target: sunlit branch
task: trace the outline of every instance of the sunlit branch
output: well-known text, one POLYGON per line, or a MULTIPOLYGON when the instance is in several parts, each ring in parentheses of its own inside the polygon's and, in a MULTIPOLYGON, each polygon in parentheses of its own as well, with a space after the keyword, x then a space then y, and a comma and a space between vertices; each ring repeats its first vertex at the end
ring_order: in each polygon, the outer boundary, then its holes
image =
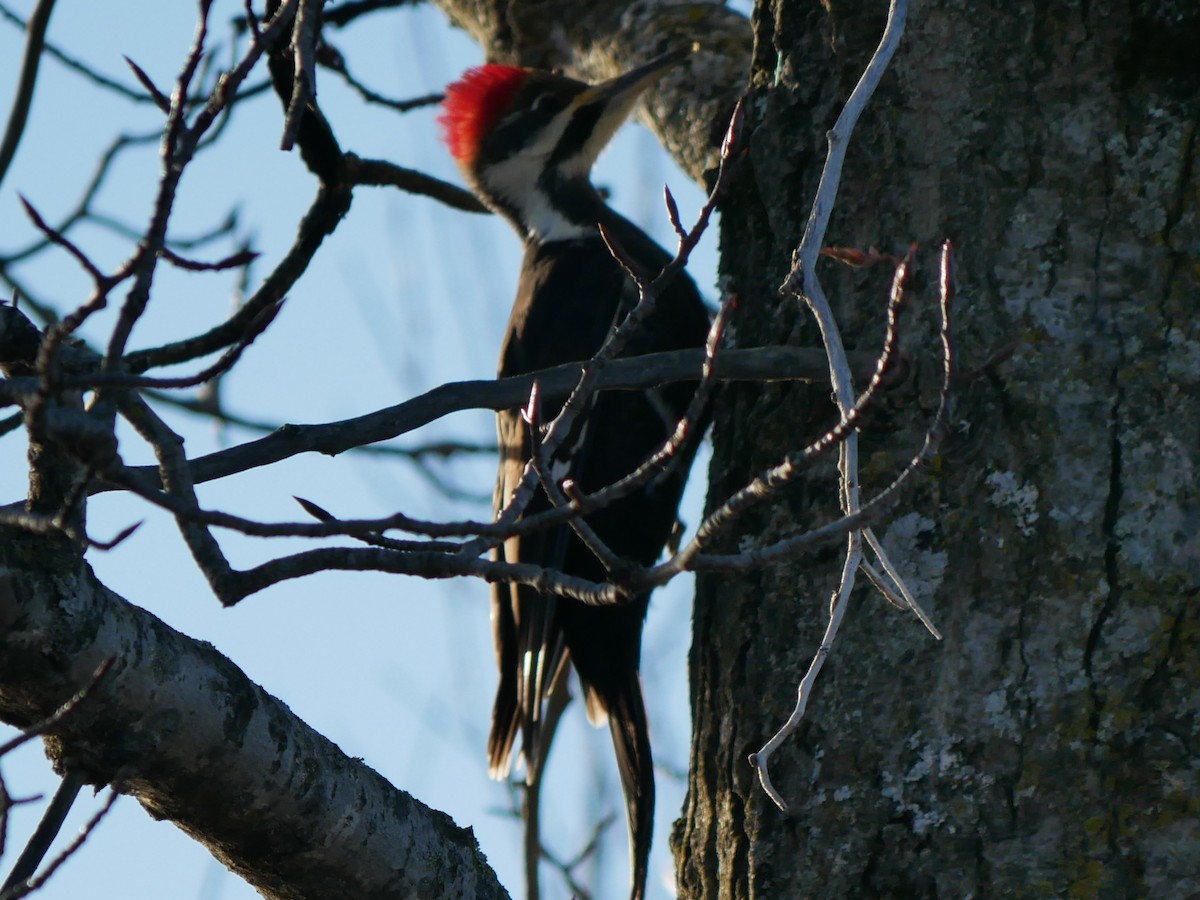
MULTIPOLYGON (((806 229, 794 257, 793 266, 782 289, 805 301, 816 319, 828 354, 834 397, 844 420, 855 404, 853 382, 835 319, 816 274, 816 263, 824 243, 825 232, 838 192, 847 147, 854 129, 889 64, 903 34, 907 9, 907 0, 892 0, 881 42, 827 136, 829 148, 806 229)), ((768 769, 770 755, 783 739, 796 729, 803 715, 811 687, 828 654, 841 620, 862 554, 860 534, 852 531, 848 538, 846 561, 838 588, 834 592, 826 634, 800 687, 796 709, 780 731, 751 759, 765 791, 784 810, 787 806, 771 784, 768 769)), ((859 511, 857 437, 851 433, 839 446, 839 467, 841 478, 841 507, 849 516, 859 511)))

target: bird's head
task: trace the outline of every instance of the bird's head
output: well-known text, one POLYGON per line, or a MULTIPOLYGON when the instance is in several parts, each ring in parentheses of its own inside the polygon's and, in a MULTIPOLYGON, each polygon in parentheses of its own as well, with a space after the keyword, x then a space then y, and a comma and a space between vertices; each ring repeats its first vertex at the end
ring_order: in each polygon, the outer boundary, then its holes
POLYGON ((544 71, 492 64, 469 69, 462 78, 447 87, 440 122, 447 145, 468 182, 487 204, 508 217, 526 236, 544 240, 595 234, 595 208, 599 200, 589 178, 595 159, 631 111, 641 93, 671 67, 687 56, 687 50, 665 54, 629 72, 594 86, 544 71))

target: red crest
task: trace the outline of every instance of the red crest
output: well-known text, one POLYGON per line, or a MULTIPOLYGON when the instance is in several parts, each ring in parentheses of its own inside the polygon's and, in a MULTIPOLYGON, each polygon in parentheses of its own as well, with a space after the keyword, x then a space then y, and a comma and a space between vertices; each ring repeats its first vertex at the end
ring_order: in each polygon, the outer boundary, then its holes
POLYGON ((443 131, 443 138, 451 153, 460 164, 468 167, 472 164, 484 137, 509 108, 514 95, 527 75, 527 70, 514 66, 490 64, 468 69, 459 80, 447 86, 438 121, 443 131))

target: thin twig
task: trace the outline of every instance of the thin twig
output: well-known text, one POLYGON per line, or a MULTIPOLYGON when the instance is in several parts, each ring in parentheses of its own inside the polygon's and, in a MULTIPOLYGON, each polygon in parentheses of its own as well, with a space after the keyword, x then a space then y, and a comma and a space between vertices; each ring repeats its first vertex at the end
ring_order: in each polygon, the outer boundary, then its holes
POLYGON ((348 152, 345 156, 348 178, 352 183, 368 186, 393 186, 415 195, 427 196, 440 201, 451 208, 474 213, 491 214, 490 210, 473 194, 461 188, 413 169, 409 169, 384 160, 364 159, 348 152))
MULTIPOLYGON (((734 298, 726 298, 712 324, 706 341, 705 356, 700 378, 688 408, 663 446, 632 472, 616 481, 590 494, 571 492, 569 509, 574 519, 583 517, 639 490, 651 482, 667 477, 685 459, 684 446, 697 441, 707 424, 708 404, 714 384, 714 373, 726 325, 735 305, 734 298)), ((619 580, 626 584, 644 577, 645 571, 605 562, 610 574, 622 569, 619 580)), ((557 514, 564 513, 563 509, 553 509, 524 518, 524 526, 541 528, 557 514)))
MULTIPOLYGON (((846 519, 858 517, 865 521, 853 525, 857 529, 865 523, 866 514, 892 496, 902 479, 906 479, 931 457, 940 439, 947 431, 951 405, 951 392, 956 364, 956 357, 951 337, 950 293, 944 285, 939 297, 942 326, 941 335, 943 350, 943 381, 937 412, 921 450, 905 470, 890 487, 846 519)), ((764 790, 785 812, 788 806, 771 784, 768 765, 771 754, 798 728, 804 714, 814 681, 827 656, 844 612, 844 603, 839 605, 840 591, 831 608, 830 619, 825 634, 808 670, 798 689, 797 704, 788 720, 763 748, 749 758, 752 765, 758 770, 764 790)), ((943 271, 948 271, 951 246, 948 241, 943 244, 943 271)), ((931 624, 927 624, 936 637, 940 637, 931 624)), ((852 554, 848 553, 847 564, 852 554)), ((860 550, 853 555, 860 556, 860 550)))
POLYGON ((282 151, 289 151, 294 147, 306 106, 316 98, 316 47, 320 17, 320 7, 325 0, 299 0, 293 24, 291 49, 293 53, 294 65, 292 85, 292 95, 287 105, 280 147, 282 151))
POLYGON ((126 372, 141 373, 152 367, 177 364, 195 359, 226 348, 235 343, 245 332, 248 323, 283 298, 304 272, 324 240, 331 232, 349 207, 351 192, 344 186, 330 186, 321 184, 312 204, 301 220, 295 241, 252 296, 226 321, 206 333, 155 348, 129 353, 123 361, 126 372))
MULTIPOLYGON (((230 426, 261 434, 270 434, 285 426, 282 422, 255 419, 229 410, 208 395, 178 396, 148 388, 145 396, 158 403, 163 403, 192 414, 209 418, 220 426, 230 426)), ((421 459, 448 459, 462 455, 496 454, 498 448, 495 442, 446 439, 435 439, 424 443, 402 446, 371 444, 348 448, 347 452, 408 460, 421 459)), ((0 425, 0 435, 4 431, 0 425)))
POLYGON ((444 94, 440 93, 429 94, 405 100, 397 100, 382 95, 368 87, 353 76, 346 63, 344 55, 333 46, 323 34, 317 55, 317 62, 323 67, 339 74, 352 89, 366 102, 381 105, 402 113, 438 104, 444 99, 444 94))
MULTIPOLYGON (((372 548, 319 548, 272 560, 248 570, 227 570, 223 556, 203 527, 210 524, 237 528, 248 534, 267 534, 280 529, 197 507, 194 499, 160 492, 130 469, 104 472, 111 481, 172 512, 195 541, 204 562, 198 561, 207 577, 220 579, 216 594, 227 606, 276 583, 325 571, 376 571, 430 578, 477 577, 489 582, 529 584, 539 591, 573 598, 588 605, 611 605, 623 602, 627 594, 617 586, 594 582, 530 564, 499 562, 430 550, 428 546, 418 551, 404 552, 372 548)), ((343 522, 333 528, 321 523, 286 525, 298 533, 323 530, 345 530, 343 522)))
MULTIPOLYGON (((733 521, 751 507, 778 494, 779 490, 796 478, 804 468, 835 446, 840 447, 853 438, 859 421, 884 383, 899 341, 897 312, 904 299, 904 286, 907 280, 908 262, 902 262, 896 273, 886 315, 888 326, 873 375, 864 392, 838 423, 803 449, 789 453, 781 463, 762 473, 737 491, 704 519, 691 541, 669 559, 645 576, 652 583, 661 583, 662 578, 687 570, 717 536, 726 531, 733 521)), ((746 551, 746 557, 759 551, 746 551)), ((724 557, 733 562, 736 557, 724 557)))
POLYGON ((393 8, 408 5, 415 5, 415 0, 348 0, 324 12, 324 23, 337 27, 342 27, 352 22, 359 17, 380 9, 393 8))
MULTIPOLYGON (((829 360, 833 392, 843 421, 856 406, 851 373, 835 319, 816 274, 816 265, 840 185, 846 150, 856 125, 887 68, 903 34, 907 10, 907 0, 892 0, 885 29, 878 47, 827 136, 829 148, 810 215, 791 270, 781 289, 804 300, 818 323, 829 360)), ((845 564, 838 589, 834 591, 827 630, 800 687, 796 708, 779 732, 750 759, 767 794, 786 812, 786 804, 772 786, 769 775, 769 760, 776 747, 800 725, 812 687, 838 631, 862 553, 860 535, 853 531, 848 538, 845 564)), ((848 516, 860 512, 857 435, 851 433, 838 445, 842 509, 848 516)))
MULTIPOLYGON (((93 213, 91 207, 111 168, 125 150, 157 141, 161 133, 156 130, 140 135, 119 134, 101 154, 90 179, 74 209, 68 213, 52 228, 56 233, 66 234, 78 221, 91 220, 122 233, 127 231, 126 226, 119 226, 108 217, 93 213)), ((1 259, 6 269, 13 264, 25 260, 55 244, 51 239, 43 235, 26 246, 11 252, 1 259)))
POLYGON ((146 72, 134 61, 128 55, 123 57, 139 82, 146 90, 157 107, 165 114, 170 114, 170 99, 160 91, 146 72))
POLYGON ((87 255, 76 245, 64 235, 47 224, 32 203, 22 195, 17 195, 26 214, 38 230, 42 232, 47 240, 67 251, 91 277, 97 286, 111 285, 111 278, 100 271, 87 255))
POLYGON ((211 262, 198 261, 185 258, 173 250, 168 246, 164 246, 160 251, 160 255, 169 262, 182 270, 196 272, 202 272, 223 271, 248 265, 260 255, 256 252, 243 249, 219 260, 211 262))
POLYGON ((111 670, 115 662, 115 657, 109 657, 98 666, 84 686, 56 709, 52 715, 25 729, 18 735, 0 745, 0 758, 23 744, 52 731, 84 704, 111 670))
MULTIPOLYGON (((159 474, 166 492, 181 501, 185 510, 199 509, 181 438, 170 429, 136 393, 123 391, 118 401, 122 415, 152 447, 159 464, 159 474)), ((239 597, 236 586, 237 576, 206 524, 193 515, 177 513, 175 517, 180 531, 197 565, 205 575, 218 599, 227 604, 239 597)))
POLYGON ((0 146, 0 183, 4 179, 23 135, 34 91, 46 33, 55 0, 38 0, 26 27, 26 39, 18 82, 8 120, 0 146))
POLYGON ((0 900, 18 900, 38 890, 48 882, 62 864, 75 854, 92 835, 98 826, 111 810, 119 796, 118 782, 114 780, 114 785, 104 803, 88 820, 66 847, 50 861, 41 874, 0 894, 0 900))
POLYGON ((80 388, 111 387, 167 389, 188 388, 203 384, 229 371, 240 358, 243 352, 261 335, 274 319, 283 305, 282 301, 264 310, 254 319, 247 323, 247 330, 241 340, 223 354, 218 360, 195 375, 172 378, 156 378, 118 373, 102 373, 84 376, 64 377, 60 382, 62 386, 80 388))
POLYGON ((332 514, 313 502, 300 497, 293 497, 302 508, 319 521, 325 523, 336 523, 339 530, 333 533, 345 533, 354 538, 375 547, 399 551, 434 551, 449 552, 456 551, 460 545, 453 542, 427 540, 423 541, 401 540, 387 538, 373 530, 362 533, 340 532, 346 523, 340 521, 332 514))
MULTIPOLYGON (((67 54, 52 43, 46 42, 43 47, 43 53, 57 61, 65 67, 101 87, 127 100, 139 103, 154 104, 155 99, 97 71, 81 61, 67 54)), ((6 4, 0 3, 0 16, 21 29, 28 29, 31 23, 24 20, 10 9, 6 4)))

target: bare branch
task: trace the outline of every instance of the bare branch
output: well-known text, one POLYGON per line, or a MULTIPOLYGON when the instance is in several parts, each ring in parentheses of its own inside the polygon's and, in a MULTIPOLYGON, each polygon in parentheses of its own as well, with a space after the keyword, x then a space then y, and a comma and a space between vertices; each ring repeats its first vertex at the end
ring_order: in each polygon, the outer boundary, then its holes
POLYGON ((98 287, 109 284, 111 279, 100 271, 83 251, 62 234, 49 226, 28 199, 22 195, 18 195, 23 208, 37 229, 43 233, 48 240, 66 250, 89 274, 98 287))
POLYGON ((92 835, 110 811, 120 795, 116 783, 103 804, 88 820, 72 839, 50 862, 42 873, 23 884, 17 884, 0 894, 0 900, 17 900, 35 892, 45 885, 63 863, 76 853, 92 835))
POLYGON ((324 0, 299 0, 293 26, 291 47, 294 59, 294 68, 292 84, 292 95, 287 105, 284 123, 284 129, 280 144, 280 150, 289 151, 293 148, 306 107, 316 96, 316 46, 320 17, 320 7, 324 0))
POLYGON ((669 186, 664 184, 663 192, 669 220, 679 239, 686 239, 686 232, 681 223, 679 209, 674 197, 669 188, 669 186))
POLYGON ((182 174, 208 130, 235 99, 237 90, 267 47, 275 41, 294 15, 296 0, 287 0, 261 30, 261 40, 252 43, 239 62, 219 78, 215 87, 189 127, 185 120, 188 92, 205 52, 208 4, 201 4, 201 11, 193 43, 173 91, 163 141, 164 170, 160 180, 151 218, 134 254, 127 263, 134 280, 109 339, 102 368, 106 373, 116 372, 124 366, 124 351, 133 328, 144 312, 148 301, 158 259, 166 245, 166 229, 182 174))
POLYGON ((33 96, 46 33, 55 0, 37 0, 26 28, 26 40, 17 87, 3 137, 0 141, 0 183, 2 183, 22 138, 33 96))
MULTIPOLYGON (((545 397, 565 397, 577 383, 583 364, 574 363, 533 374, 494 381, 471 381, 446 384, 396 406, 340 422, 317 425, 286 425, 268 437, 191 460, 192 476, 197 483, 213 480, 279 461, 307 451, 335 455, 365 444, 389 440, 450 414, 469 409, 507 409, 521 407, 535 379, 541 384, 545 397)), ((812 366, 820 351, 779 347, 726 351, 715 364, 713 377, 719 380, 803 380, 820 376, 823 365, 812 366)), ((704 358, 702 350, 687 350, 615 360, 595 376, 595 389, 639 389, 671 381, 696 380, 704 358)))
POLYGON ((181 269, 194 272, 221 271, 246 266, 255 260, 260 255, 256 252, 243 249, 220 260, 212 262, 202 262, 188 259, 181 256, 165 245, 160 252, 162 257, 181 269))
POLYGON ((453 542, 423 541, 408 541, 385 538, 377 532, 359 533, 345 530, 348 523, 341 522, 332 514, 315 503, 300 497, 293 497, 302 508, 320 522, 338 525, 335 533, 346 533, 355 538, 376 547, 399 551, 434 551, 453 552, 460 548, 461 544, 453 542))
MULTIPOLYGON (((118 231, 111 218, 92 212, 92 205, 99 190, 115 162, 124 151, 130 148, 156 142, 160 137, 160 133, 156 131, 139 135, 124 134, 117 136, 101 155, 90 180, 75 208, 64 217, 52 230, 65 235, 79 221, 92 220, 118 231)), ((40 252, 55 243, 44 235, 32 243, 3 257, 3 264, 6 277, 10 277, 9 267, 40 252)), ((39 311, 38 315, 44 321, 52 321, 44 312, 39 311)), ((119 229, 124 233, 130 233, 124 226, 119 229)))
MULTIPOLYGON (((792 269, 781 289, 804 300, 818 322, 828 356, 834 396, 844 421, 856 406, 851 373, 835 320, 815 271, 830 214, 835 204, 847 148, 856 123, 887 68, 903 34, 907 10, 907 0, 892 0, 881 42, 827 137, 829 149, 804 235, 795 254, 792 269)), ((834 593, 826 633, 799 688, 796 707, 786 723, 762 749, 751 756, 751 764, 758 770, 764 791, 786 812, 786 804, 770 783, 768 764, 774 749, 799 726, 814 682, 837 634, 862 554, 860 534, 852 531, 848 537, 846 557, 838 589, 834 593)), ((858 471, 857 437, 851 432, 839 445, 842 510, 851 517, 860 511, 858 471)))
MULTIPOLYGON (((168 428, 141 398, 135 394, 128 392, 121 395, 119 402, 121 413, 147 442, 151 444, 159 464, 159 475, 166 492, 182 501, 185 509, 199 509, 181 438, 168 428)), ((176 521, 197 565, 205 575, 217 598, 228 605, 237 594, 233 585, 235 573, 206 525, 190 515, 176 514, 176 521)))
MULTIPOLYGON (((348 448, 348 452, 409 460, 436 459, 447 459, 462 455, 493 454, 497 452, 496 442, 480 442, 464 440, 446 440, 436 439, 428 442, 403 446, 371 444, 348 448)), ((210 418, 221 426, 231 426, 263 434, 270 434, 285 426, 283 422, 259 420, 242 415, 225 408, 210 396, 178 396, 148 388, 145 395, 157 403, 162 403, 193 414, 210 418)), ((4 431, 0 425, 0 435, 4 431)))
MULTIPOLYGON (((60 785, 43 814, 41 820, 17 859, 0 889, 0 900, 24 896, 39 888, 68 856, 82 845, 81 838, 53 860, 41 877, 31 879, 55 839, 80 789, 87 779, 79 769, 71 769, 64 774, 60 785)), ((110 656, 99 665, 88 682, 50 716, 23 730, 21 734, 0 746, 0 757, 35 738, 51 732, 76 713, 110 672, 116 660, 115 656, 110 656)), ((94 825, 89 825, 84 831, 83 837, 90 833, 94 825)))
POLYGON ((304 272, 324 240, 334 229, 349 207, 351 196, 349 188, 343 185, 328 186, 322 183, 312 204, 300 223, 295 241, 256 291, 227 321, 205 333, 156 348, 132 352, 123 360, 126 371, 140 373, 155 366, 170 365, 195 359, 226 348, 240 339, 250 323, 267 309, 280 302, 304 272))
POLYGON ((254 319, 247 323, 247 330, 244 336, 211 365, 195 375, 172 378, 155 378, 117 373, 70 377, 62 379, 61 384, 68 387, 129 387, 167 389, 189 388, 205 383, 229 371, 237 362, 246 348, 265 331, 283 306, 283 300, 275 305, 264 310, 254 319))
MULTIPOLYGON (((526 517, 516 524, 518 528, 539 529, 556 520, 574 523, 592 512, 605 507, 653 482, 668 476, 685 458, 684 447, 699 439, 707 425, 708 405, 714 383, 714 371, 728 318, 735 305, 735 298, 728 298, 722 305, 709 331, 700 379, 688 408, 663 446, 648 458, 634 471, 588 495, 563 486, 570 502, 566 505, 557 503, 553 509, 526 517)), ((627 587, 644 583, 648 570, 633 567, 625 561, 616 558, 609 552, 607 556, 596 553, 617 583, 627 587)), ((685 569, 681 566, 669 575, 667 580, 685 569)), ((722 351, 720 358, 724 360, 724 354, 733 351, 722 351)))
POLYGON ((581 849, 569 859, 559 859, 543 844, 539 844, 539 856, 550 864, 560 875, 574 900, 593 900, 594 894, 575 876, 575 870, 597 854, 601 840, 616 821, 616 815, 610 811, 600 819, 593 828, 591 835, 581 849))
MULTIPOLYGON (((855 529, 862 528, 869 520, 868 515, 878 510, 882 511, 894 504, 896 489, 930 459, 948 428, 956 357, 951 339, 950 290, 944 276, 940 298, 942 323, 941 336, 943 347, 943 383, 935 419, 926 435, 923 447, 897 479, 886 489, 854 513, 845 516, 842 521, 855 529)), ((804 715, 813 684, 828 654, 844 611, 843 594, 839 590, 831 607, 830 618, 825 634, 808 670, 798 689, 797 704, 788 720, 761 750, 750 756, 751 765, 758 770, 764 790, 786 812, 786 803, 771 784, 768 767, 770 757, 780 744, 797 729, 804 715)), ((904 588, 906 606, 913 610, 936 638, 940 639, 940 635, 904 588)), ((943 244, 942 272, 949 272, 951 246, 948 241, 943 244)), ((768 550, 778 556, 794 550, 795 546, 784 548, 781 543, 768 550)), ((861 548, 853 548, 847 555, 847 564, 854 555, 861 563, 861 548)), ((889 573, 895 584, 903 586, 903 582, 894 573, 889 573)), ((842 584, 846 585, 847 577, 844 569, 842 584)), ((701 560, 696 560, 696 567, 701 568, 701 560)), ((754 563, 766 561, 766 555, 754 563)))
POLYGON ((343 54, 331 44, 326 36, 322 35, 321 41, 317 49, 317 62, 322 66, 341 75, 344 81, 366 102, 381 105, 402 113, 437 104, 445 98, 441 93, 430 94, 406 100, 396 100, 382 95, 368 87, 353 76, 349 70, 343 54))
POLYGON ((381 160, 363 159, 351 153, 346 153, 346 161, 349 180, 356 184, 379 186, 394 186, 412 194, 432 197, 453 208, 469 212, 490 214, 490 210, 471 193, 456 186, 420 172, 381 160))
MULTIPOLYGON (((781 463, 764 472, 737 491, 703 520, 691 542, 659 567, 655 579, 670 577, 693 566, 707 544, 728 528, 735 519, 752 506, 777 495, 779 490, 796 478, 804 468, 830 449, 854 440, 857 424, 883 384, 899 340, 897 312, 904 300, 904 288, 907 282, 908 263, 902 262, 897 270, 889 300, 884 344, 867 388, 835 426, 801 450, 789 453, 781 463)), ((723 558, 731 564, 740 558, 748 562, 753 558, 753 565, 761 565, 765 560, 758 555, 759 549, 723 558)), ((851 521, 856 509, 844 509, 848 516, 841 521, 851 521)), ((801 546, 788 543, 790 554, 801 546)))
POLYGON ((380 9, 394 8, 407 5, 414 5, 416 0, 346 0, 325 12, 324 17, 325 22, 336 27, 341 27, 350 23, 359 17, 380 9))
POLYGON ((146 72, 128 56, 123 56, 127 64, 133 72, 135 76, 148 93, 155 104, 165 114, 169 114, 171 106, 169 98, 160 91, 146 72))
POLYGON ((611 605, 621 603, 625 593, 613 585, 593 582, 527 563, 503 563, 481 558, 430 552, 399 553, 371 548, 318 548, 268 562, 237 573, 237 599, 248 596, 279 582, 331 570, 354 571, 377 571, 419 576, 434 579, 467 576, 479 577, 488 582, 527 584, 542 592, 574 599, 589 605, 611 605))
MULTIPOLYGON (((101 87, 128 100, 139 103, 156 103, 153 98, 99 72, 77 59, 70 56, 51 43, 45 42, 43 46, 43 53, 56 60, 65 67, 101 87)), ((12 24, 22 29, 29 29, 32 23, 24 20, 10 9, 6 4, 0 3, 0 16, 12 24)))

